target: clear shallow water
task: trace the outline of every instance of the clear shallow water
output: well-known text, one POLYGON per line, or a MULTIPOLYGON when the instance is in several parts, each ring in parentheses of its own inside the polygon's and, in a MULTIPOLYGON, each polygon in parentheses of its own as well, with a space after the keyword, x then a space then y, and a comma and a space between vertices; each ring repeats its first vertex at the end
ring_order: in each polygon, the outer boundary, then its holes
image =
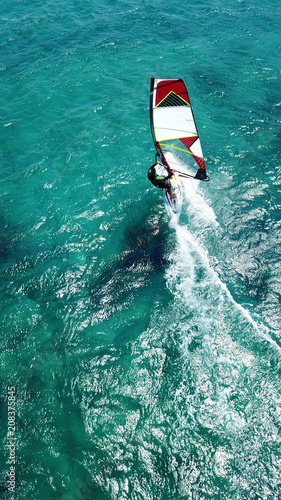
POLYGON ((279 499, 281 494, 280 445, 280 108, 280 3, 208 2, 192 5, 138 2, 131 1, 97 6, 91 2, 45 3, 13 2, 1 8, 1 174, 0 193, 1 328, 1 499, 14 498, 8 490, 8 386, 16 387, 16 498, 79 500, 130 499, 279 499), (202 185, 186 184, 182 212, 178 221, 168 219, 160 193, 149 185, 145 174, 155 155, 149 127, 149 77, 183 77, 189 90, 212 182, 202 185))

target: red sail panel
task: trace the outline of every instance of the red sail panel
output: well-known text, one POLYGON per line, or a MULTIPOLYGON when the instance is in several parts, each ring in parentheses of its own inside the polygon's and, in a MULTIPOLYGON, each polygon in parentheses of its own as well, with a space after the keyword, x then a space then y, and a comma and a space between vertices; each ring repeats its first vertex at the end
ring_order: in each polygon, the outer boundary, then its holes
POLYGON ((196 136, 186 137, 180 138, 180 140, 188 150, 192 145, 198 138, 197 134, 196 136))
POLYGON ((197 156, 193 155, 193 156, 195 159, 200 168, 201 169, 205 169, 205 163, 203 159, 197 156))
POLYGON ((190 136, 192 137, 188 137, 180 138, 180 140, 192 155, 195 160, 200 168, 205 169, 205 164, 203 158, 194 155, 190 149, 191 147, 198 138, 198 136, 190 136))
POLYGON ((173 92, 179 96, 188 104, 190 104, 189 98, 183 80, 179 79, 180 80, 163 80, 158 83, 157 86, 155 105, 156 108, 160 102, 167 97, 170 92, 173 92))

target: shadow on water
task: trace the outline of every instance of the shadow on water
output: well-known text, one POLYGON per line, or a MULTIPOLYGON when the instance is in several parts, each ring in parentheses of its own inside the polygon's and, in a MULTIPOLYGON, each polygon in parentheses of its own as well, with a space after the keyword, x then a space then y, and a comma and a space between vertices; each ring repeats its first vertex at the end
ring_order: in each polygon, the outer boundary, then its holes
POLYGON ((13 225, 6 221, 5 217, 1 213, 0 218, 0 266, 1 272, 3 272, 17 253, 21 242, 24 238, 24 234, 19 227, 13 225))
POLYGON ((89 283, 89 292, 92 306, 96 312, 102 309, 112 312, 122 305, 127 303, 133 299, 147 284, 157 286, 158 281, 163 279, 163 274, 168 264, 169 252, 169 230, 163 216, 149 218, 146 214, 136 214, 131 224, 124 229, 120 240, 121 246, 121 251, 113 257, 103 267, 96 278, 89 283))

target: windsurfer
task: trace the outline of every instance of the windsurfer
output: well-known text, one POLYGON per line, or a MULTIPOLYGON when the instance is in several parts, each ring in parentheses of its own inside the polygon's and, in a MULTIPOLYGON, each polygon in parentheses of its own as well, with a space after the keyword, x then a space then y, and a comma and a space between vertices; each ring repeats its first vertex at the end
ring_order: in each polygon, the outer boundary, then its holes
POLYGON ((174 171, 173 170, 169 170, 157 160, 156 161, 150 168, 149 168, 147 176, 151 183, 155 186, 159 188, 165 189, 169 194, 171 198, 175 198, 176 196, 173 191, 170 179, 173 175, 174 171))

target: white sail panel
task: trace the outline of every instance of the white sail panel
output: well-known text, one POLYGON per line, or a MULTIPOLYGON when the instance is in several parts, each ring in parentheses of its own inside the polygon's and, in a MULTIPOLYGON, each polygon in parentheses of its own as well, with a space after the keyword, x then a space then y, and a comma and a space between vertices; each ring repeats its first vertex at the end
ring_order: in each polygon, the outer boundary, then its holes
POLYGON ((197 135, 197 132, 191 109, 192 108, 186 107, 173 107, 172 110, 168 107, 154 108, 153 121, 156 140, 160 142, 166 140, 178 139, 182 137, 197 135))
POLYGON ((201 145, 199 138, 193 143, 193 145, 189 148, 193 155, 197 156, 198 157, 203 157, 203 155, 201 145))

